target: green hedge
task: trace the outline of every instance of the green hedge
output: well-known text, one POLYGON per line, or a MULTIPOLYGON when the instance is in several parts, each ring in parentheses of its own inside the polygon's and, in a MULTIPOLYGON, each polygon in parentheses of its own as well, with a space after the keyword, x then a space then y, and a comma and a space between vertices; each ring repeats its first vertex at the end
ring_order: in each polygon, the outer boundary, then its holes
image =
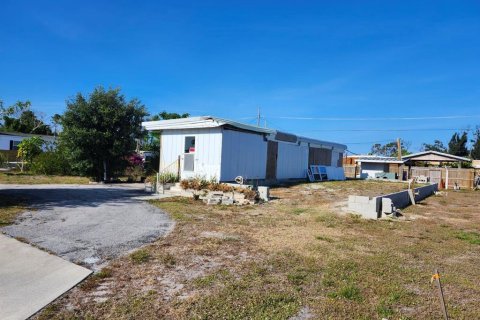
POLYGON ((34 158, 30 166, 30 171, 35 174, 54 175, 67 175, 71 174, 71 166, 69 162, 62 153, 52 151, 48 151, 42 153, 34 158))

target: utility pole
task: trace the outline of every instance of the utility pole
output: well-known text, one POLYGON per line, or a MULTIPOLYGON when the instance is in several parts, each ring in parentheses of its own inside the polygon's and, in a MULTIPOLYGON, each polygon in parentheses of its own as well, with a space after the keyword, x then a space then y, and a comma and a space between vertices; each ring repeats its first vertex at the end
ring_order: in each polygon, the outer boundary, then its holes
POLYGON ((401 160, 402 158, 401 142, 400 138, 397 138, 397 152, 398 160, 401 160))
POLYGON ((260 111, 260 107, 258 107, 257 120, 257 127, 260 127, 260 117, 261 119, 260 111))
MULTIPOLYGON (((400 138, 397 138, 397 157, 400 162, 402 159, 402 155, 401 142, 400 138)), ((403 163, 401 164, 399 164, 398 173, 398 178, 401 182, 403 179, 403 175, 404 167, 403 163)))

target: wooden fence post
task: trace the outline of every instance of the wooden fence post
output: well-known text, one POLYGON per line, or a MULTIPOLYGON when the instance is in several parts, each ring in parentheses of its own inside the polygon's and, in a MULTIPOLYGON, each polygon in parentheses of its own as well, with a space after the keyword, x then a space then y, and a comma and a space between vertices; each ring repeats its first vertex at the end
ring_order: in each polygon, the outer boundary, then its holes
POLYGON ((181 156, 179 155, 177 159, 177 173, 178 179, 180 179, 181 169, 181 156))

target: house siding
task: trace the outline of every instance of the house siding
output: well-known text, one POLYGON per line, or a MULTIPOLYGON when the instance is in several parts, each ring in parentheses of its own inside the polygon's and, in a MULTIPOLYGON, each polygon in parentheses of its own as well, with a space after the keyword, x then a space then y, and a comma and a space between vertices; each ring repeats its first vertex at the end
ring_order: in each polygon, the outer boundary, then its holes
POLYGON ((309 149, 307 145, 302 145, 285 143, 279 142, 277 165, 277 179, 289 179, 306 178, 306 170, 308 165, 308 161, 309 149))
POLYGON ((221 174, 220 175, 221 181, 234 181, 235 177, 241 176, 247 179, 265 179, 267 154, 267 143, 262 134, 259 134, 223 129, 221 174))
MULTIPOLYGON (((11 141, 17 141, 21 142, 25 139, 30 138, 30 136, 22 136, 6 134, 0 134, 0 150, 10 150, 11 148, 11 141)), ((56 141, 54 137, 47 136, 49 137, 42 136, 38 136, 48 143, 52 143, 56 141)), ((46 150, 45 146, 44 145, 44 150, 46 150)))
POLYGON ((222 133, 220 128, 208 128, 206 129, 193 129, 171 130, 165 130, 161 132, 160 170, 174 171, 178 170, 176 165, 172 165, 180 155, 181 173, 181 178, 186 179, 194 177, 201 177, 207 179, 218 179, 220 175, 221 154, 222 140, 222 133), (194 166, 194 171, 183 171, 185 137, 194 135, 195 139, 194 166))

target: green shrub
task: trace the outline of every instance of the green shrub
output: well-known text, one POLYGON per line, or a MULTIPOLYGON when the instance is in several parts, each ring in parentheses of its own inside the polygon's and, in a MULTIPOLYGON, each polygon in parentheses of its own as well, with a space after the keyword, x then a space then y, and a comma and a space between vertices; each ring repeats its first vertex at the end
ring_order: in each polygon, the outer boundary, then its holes
POLYGON ((7 162, 7 156, 0 152, 0 167, 3 167, 7 162))
POLYGON ((173 183, 180 181, 178 176, 176 173, 168 172, 164 172, 159 174, 158 180, 160 184, 173 183))
POLYGON ((40 154, 35 157, 32 162, 30 167, 30 171, 35 174, 52 175, 67 175, 71 174, 71 167, 70 163, 62 153, 54 151, 48 151, 40 154))

